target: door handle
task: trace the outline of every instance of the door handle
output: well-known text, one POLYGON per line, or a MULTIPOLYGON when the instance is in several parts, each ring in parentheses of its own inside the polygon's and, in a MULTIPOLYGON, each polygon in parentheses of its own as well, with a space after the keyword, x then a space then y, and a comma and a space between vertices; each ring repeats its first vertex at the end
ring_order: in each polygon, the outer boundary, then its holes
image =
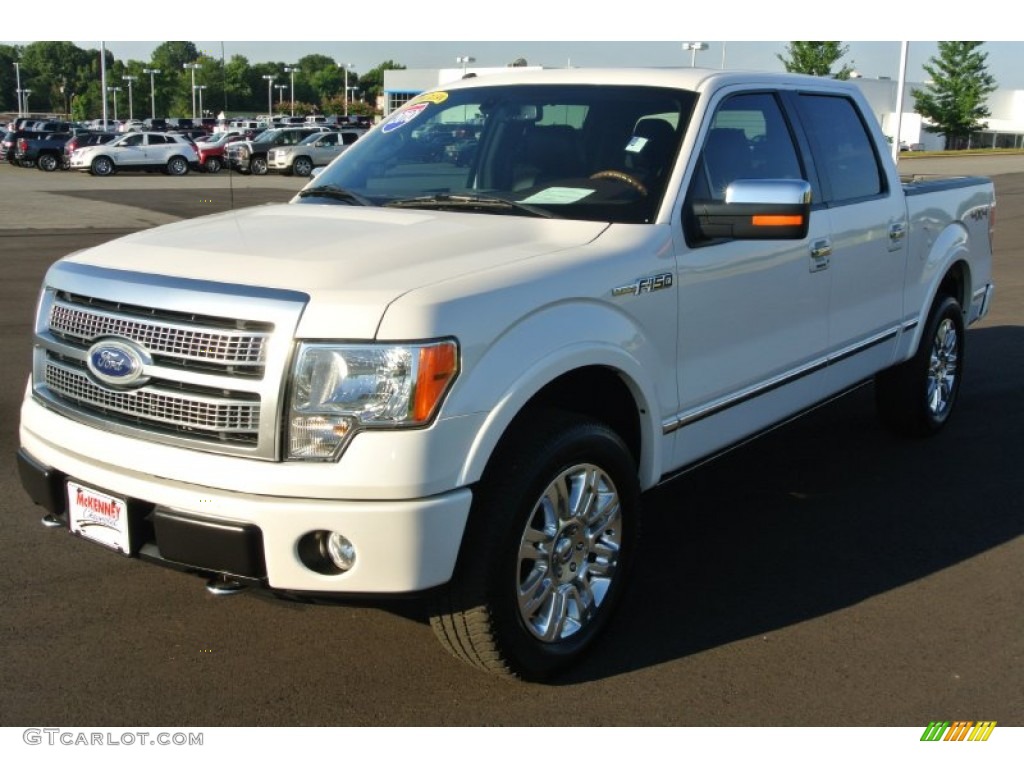
POLYGON ((820 240, 812 244, 810 251, 812 257, 816 259, 826 258, 832 254, 832 246, 830 241, 826 240, 820 240))

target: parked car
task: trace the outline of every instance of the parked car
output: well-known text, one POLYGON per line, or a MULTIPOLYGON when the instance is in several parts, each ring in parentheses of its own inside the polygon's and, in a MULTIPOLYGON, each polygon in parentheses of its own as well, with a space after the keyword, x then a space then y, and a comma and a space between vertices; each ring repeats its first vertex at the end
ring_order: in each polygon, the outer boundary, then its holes
POLYGON ((17 130, 13 131, 9 131, 4 138, 0 150, 0 160, 13 164, 17 162, 15 156, 18 141, 24 138, 36 139, 46 135, 42 132, 33 130, 17 130))
POLYGON ((76 149, 108 143, 118 138, 119 134, 111 132, 90 132, 76 135, 71 137, 64 145, 62 163, 62 167, 66 169, 70 168, 70 162, 71 156, 76 149))
POLYGON ((73 135, 68 132, 54 132, 35 138, 22 137, 16 142, 14 159, 16 164, 26 167, 36 166, 41 170, 51 172, 62 167, 63 163, 63 150, 66 143, 73 135))
POLYGON ((120 170, 161 170, 171 175, 184 175, 193 167, 198 167, 198 152, 194 143, 186 137, 171 133, 146 132, 126 134, 109 143, 75 149, 71 156, 70 165, 71 170, 87 171, 97 176, 108 176, 120 170))
POLYGON ((366 131, 348 128, 347 130, 312 134, 298 144, 291 146, 276 147, 268 151, 267 164, 268 170, 284 174, 305 177, 309 176, 314 168, 325 166, 358 140, 366 131))
POLYGON ((330 132, 326 126, 300 126, 302 127, 276 128, 266 130, 250 141, 236 142, 229 145, 226 154, 227 163, 230 168, 256 175, 267 174, 267 158, 269 150, 273 148, 295 145, 312 134, 330 132))
POLYGON ((246 134, 239 129, 229 129, 225 131, 210 135, 207 140, 200 140, 196 142, 198 154, 198 163, 200 170, 210 173, 217 173, 225 164, 224 157, 227 145, 234 142, 247 140, 246 134))

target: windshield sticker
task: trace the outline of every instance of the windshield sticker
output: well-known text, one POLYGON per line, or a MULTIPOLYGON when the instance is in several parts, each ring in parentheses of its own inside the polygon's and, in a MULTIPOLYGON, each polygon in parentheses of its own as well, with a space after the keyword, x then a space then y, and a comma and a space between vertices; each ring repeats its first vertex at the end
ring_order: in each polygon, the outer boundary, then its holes
POLYGON ((577 202, 594 193, 594 190, 582 188, 554 187, 550 187, 534 194, 518 202, 529 204, 569 204, 577 202))
POLYGON ((382 133, 389 133, 402 127, 413 120, 425 111, 429 105, 428 101, 405 107, 386 120, 381 127, 382 133))
POLYGON ((650 140, 646 137, 640 136, 633 136, 627 144, 624 150, 631 153, 637 153, 641 152, 648 142, 650 140))
POLYGON ((440 104, 447 100, 449 94, 446 92, 428 92, 413 98, 410 102, 412 104, 416 104, 422 102, 428 102, 434 104, 440 104))

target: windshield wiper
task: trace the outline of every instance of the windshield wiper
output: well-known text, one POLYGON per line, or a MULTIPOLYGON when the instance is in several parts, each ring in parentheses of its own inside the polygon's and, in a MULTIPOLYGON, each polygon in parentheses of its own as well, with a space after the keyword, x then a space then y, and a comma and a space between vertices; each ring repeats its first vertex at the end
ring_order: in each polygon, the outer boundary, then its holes
POLYGON ((542 208, 497 196, 485 195, 455 195, 443 193, 432 195, 395 199, 382 204, 386 207, 392 207, 446 209, 467 209, 487 212, 506 211, 524 212, 537 217, 558 218, 556 214, 542 208))
POLYGON ((316 186, 301 190, 298 194, 299 198, 314 197, 323 197, 342 202, 367 206, 374 205, 371 201, 364 197, 338 186, 337 185, 324 185, 316 186))

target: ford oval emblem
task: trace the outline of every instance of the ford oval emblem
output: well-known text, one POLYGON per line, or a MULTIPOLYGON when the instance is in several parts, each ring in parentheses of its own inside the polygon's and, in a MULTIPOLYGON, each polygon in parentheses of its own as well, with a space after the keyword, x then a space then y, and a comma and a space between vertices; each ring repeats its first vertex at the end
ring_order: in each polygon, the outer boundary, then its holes
POLYGON ((87 361, 88 370, 99 380, 110 385, 121 387, 145 383, 148 377, 143 377, 144 366, 151 363, 151 359, 141 349, 130 343, 108 339, 99 341, 89 349, 87 361))

